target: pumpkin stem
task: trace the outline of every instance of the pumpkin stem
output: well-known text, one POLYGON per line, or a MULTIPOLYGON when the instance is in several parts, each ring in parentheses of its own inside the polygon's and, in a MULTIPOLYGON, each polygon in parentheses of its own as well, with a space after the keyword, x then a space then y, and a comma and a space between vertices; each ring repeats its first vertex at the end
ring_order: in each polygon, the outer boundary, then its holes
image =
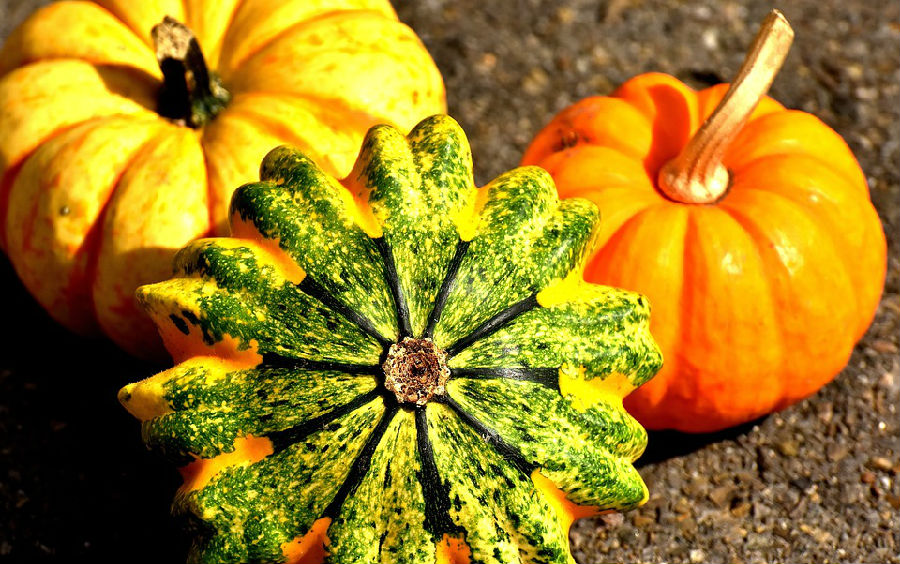
POLYGON ((447 354, 435 345, 430 338, 415 339, 408 337, 390 346, 386 360, 382 366, 385 376, 385 388, 394 393, 400 404, 414 404, 420 406, 424 405, 435 396, 442 396, 445 392, 445 386, 450 376, 450 371, 446 364, 447 354))
POLYGON ((223 86, 218 76, 213 72, 209 71, 201 49, 192 31, 185 25, 166 15, 161 23, 154 26, 151 32, 155 47, 158 62, 164 78, 158 99, 158 113, 162 116, 171 119, 180 125, 196 128, 201 127, 213 119, 230 101, 231 95, 223 86))
POLYGON ((760 101, 766 94, 785 59, 794 36, 791 26, 780 11, 774 9, 762 23, 759 31, 735 78, 717 107, 687 144, 679 155, 665 164, 661 170, 658 179, 658 187, 669 198, 677 202, 700 204, 713 203, 725 195, 730 183, 730 173, 722 162, 729 145, 741 130, 760 101))

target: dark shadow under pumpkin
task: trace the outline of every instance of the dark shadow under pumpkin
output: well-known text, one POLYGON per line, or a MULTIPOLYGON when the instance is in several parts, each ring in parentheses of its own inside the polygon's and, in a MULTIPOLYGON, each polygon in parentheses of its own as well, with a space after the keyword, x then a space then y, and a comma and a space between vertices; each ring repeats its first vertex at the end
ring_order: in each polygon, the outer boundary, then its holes
POLYGON ((117 390, 124 384, 150 376, 162 368, 135 360, 107 341, 76 336, 55 323, 23 288, 6 257, 0 257, 0 291, 3 297, 2 316, 4 329, 0 357, 0 522, 1 555, 19 563, 49 560, 88 562, 117 561, 125 553, 132 562, 182 562, 188 545, 168 514, 172 495, 182 480, 170 465, 147 452, 140 440, 140 425, 117 401, 117 390))
POLYGON ((767 415, 751 421, 734 427, 715 432, 691 434, 672 430, 656 431, 649 431, 648 445, 645 451, 635 464, 636 468, 640 468, 672 458, 683 456, 694 452, 708 445, 719 442, 736 439, 748 433, 756 426, 762 423, 769 416, 767 415))

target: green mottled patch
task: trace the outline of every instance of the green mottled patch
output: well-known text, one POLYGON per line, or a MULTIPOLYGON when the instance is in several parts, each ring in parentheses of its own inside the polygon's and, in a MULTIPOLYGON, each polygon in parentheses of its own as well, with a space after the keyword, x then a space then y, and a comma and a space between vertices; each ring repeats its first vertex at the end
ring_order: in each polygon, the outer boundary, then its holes
POLYGON ((582 413, 573 409, 570 403, 555 390, 536 383, 502 379, 474 380, 462 378, 449 383, 448 393, 465 410, 499 433, 506 441, 517 448, 527 460, 536 466, 576 503, 621 509, 636 505, 643 501, 645 492, 642 480, 631 464, 643 451, 647 439, 646 432, 619 406, 603 405, 601 409, 591 408, 582 413))
POLYGON ((581 285, 582 296, 573 296, 573 301, 546 307, 537 307, 524 313, 491 335, 477 342, 450 360, 450 368, 495 367, 584 367, 586 378, 604 378, 612 374, 624 374, 636 386, 646 382, 661 366, 662 358, 649 332, 649 309, 644 298, 635 294, 595 285, 581 285))
POLYGON ((644 501, 647 492, 632 464, 647 443, 645 431, 622 409, 621 395, 652 377, 662 360, 649 332, 649 307, 637 294, 579 282, 597 227, 598 209, 584 200, 558 201, 550 176, 535 167, 507 172, 478 193, 472 185, 472 161, 464 134, 451 118, 437 115, 420 123, 407 138, 389 126, 372 128, 345 188, 295 149, 277 148, 263 162, 260 182, 239 187, 232 202, 234 238, 195 241, 177 255, 176 278, 141 288, 138 297, 172 347, 214 354, 233 345, 245 353, 233 365, 197 358, 120 392, 120 400, 142 420, 146 444, 178 464, 222 457, 190 466, 198 472, 178 494, 173 508, 195 534, 189 562, 217 563, 284 562, 284 546, 295 546, 317 520, 328 518, 328 564, 434 564, 438 544, 447 537, 465 540, 476 564, 572 564, 566 532, 548 497, 532 480, 538 471, 575 503, 606 509, 631 507, 644 501), (383 364, 392 345, 405 336, 420 340, 435 339, 393 358, 387 370, 411 389, 397 396, 386 388, 383 364), (418 382, 430 382, 429 395, 419 395, 418 382))
POLYGON ((275 240, 304 270, 307 275, 323 286, 334 298, 371 321, 383 336, 396 339, 397 331, 392 298, 383 281, 383 268, 377 249, 370 238, 354 221, 346 199, 341 194, 344 188, 315 165, 310 159, 293 149, 282 147, 268 154, 261 168, 261 182, 243 186, 234 192, 231 209, 244 221, 252 223, 264 237, 275 240))
POLYGON ((381 345, 357 326, 280 276, 272 266, 261 263, 250 247, 224 247, 215 240, 198 240, 179 252, 175 260, 176 272, 197 278, 173 279, 152 287, 153 291, 142 290, 140 296, 146 307, 151 300, 169 314, 170 319, 187 327, 196 327, 205 342, 210 345, 222 340, 225 335, 238 339, 246 349, 254 339, 261 354, 273 353, 292 358, 376 365, 381 353, 381 345))
POLYGON ((413 411, 400 411, 388 428, 372 459, 371 467, 354 494, 345 504, 338 520, 334 522, 329 530, 331 558, 336 562, 379 562, 384 563, 405 562, 426 564, 434 561, 435 544, 430 535, 421 526, 425 519, 425 503, 417 475, 421 468, 416 447, 416 430, 413 411))
POLYGON ((554 280, 564 277, 583 260, 585 247, 594 231, 598 213, 594 204, 581 200, 557 201, 552 181, 547 173, 538 168, 522 168, 505 174, 488 185, 488 196, 476 234, 462 263, 442 316, 435 330, 434 339, 439 346, 446 347, 465 336, 481 323, 508 307, 542 290, 554 280))
POLYGON ((446 477, 450 487, 451 515, 454 521, 466 531, 466 540, 472 550, 473 561, 489 564, 520 564, 573 563, 568 550, 567 531, 563 531, 556 520, 551 507, 534 486, 529 474, 523 472, 490 448, 485 448, 484 440, 442 405, 430 405, 428 412, 429 436, 434 447, 436 461, 441 475, 446 477))
POLYGON ((232 450, 235 439, 251 435, 258 437, 299 425, 329 412, 374 389, 378 383, 375 377, 351 375, 333 371, 309 371, 287 368, 264 368, 231 372, 219 378, 212 377, 209 371, 198 367, 192 367, 165 383, 165 399, 173 411, 143 423, 144 441, 171 459, 188 463, 195 457, 210 458, 232 450))
POLYGON ((386 126, 373 128, 363 148, 360 160, 366 166, 355 172, 358 181, 370 189, 369 203, 383 227, 385 239, 392 249, 401 286, 408 306, 412 334, 419 335, 423 332, 459 237, 453 218, 464 208, 470 197, 474 197, 471 156, 463 133, 457 124, 441 120, 424 121, 411 132, 408 140, 394 128, 386 126))
POLYGON ((283 562, 281 545, 305 534, 322 513, 345 479, 349 471, 347 460, 359 452, 384 410, 381 399, 377 399, 280 452, 255 463, 229 467, 216 476, 211 483, 202 489, 179 495, 172 511, 198 523, 200 534, 193 551, 192 560, 196 562, 283 562))

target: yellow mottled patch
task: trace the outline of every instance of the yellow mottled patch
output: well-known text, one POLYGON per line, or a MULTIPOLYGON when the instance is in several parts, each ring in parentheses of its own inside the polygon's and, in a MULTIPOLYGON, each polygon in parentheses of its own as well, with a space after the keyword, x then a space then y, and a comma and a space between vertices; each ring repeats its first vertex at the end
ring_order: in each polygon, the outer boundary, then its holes
POLYGON ((472 186, 464 196, 466 204, 451 214, 451 220, 456 227, 461 240, 466 241, 471 241, 474 237, 479 226, 481 213, 488 199, 488 188, 479 188, 472 186))
POLYGON ((596 293, 597 286, 589 284, 583 280, 583 274, 581 269, 575 269, 564 278, 556 281, 537 294, 536 298, 540 306, 547 308, 560 304, 577 301, 581 298, 592 296, 596 293))
POLYGON ((142 381, 126 385, 118 392, 118 398, 121 404, 135 417, 142 421, 146 421, 173 411, 164 397, 164 384, 180 373, 179 367, 174 367, 142 381))
POLYGON ((618 373, 611 374, 604 378, 597 377, 590 379, 585 378, 585 368, 581 366, 575 367, 565 365, 560 369, 558 381, 561 395, 569 400, 575 410, 584 411, 599 404, 604 403, 617 407, 621 407, 623 398, 636 388, 626 375, 618 373))
POLYGON ((127 385, 119 391, 118 398, 121 404, 134 416, 143 422, 163 415, 172 412, 171 407, 165 399, 165 391, 164 386, 171 381, 189 374, 203 374, 207 384, 211 384, 230 373, 256 366, 256 361, 248 362, 244 359, 238 358, 232 359, 216 356, 195 356, 169 369, 141 381, 127 385))

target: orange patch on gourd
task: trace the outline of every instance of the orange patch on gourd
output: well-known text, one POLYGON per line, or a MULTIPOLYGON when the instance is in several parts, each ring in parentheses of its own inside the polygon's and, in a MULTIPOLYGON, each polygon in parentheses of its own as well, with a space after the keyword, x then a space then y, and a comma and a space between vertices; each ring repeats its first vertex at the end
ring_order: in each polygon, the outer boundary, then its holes
POLYGON ((569 529, 574 521, 581 518, 596 516, 604 512, 593 506, 583 506, 574 503, 567 498, 564 492, 538 470, 534 470, 531 475, 532 481, 537 489, 547 501, 556 515, 562 529, 568 534, 569 529))
POLYGON ((471 550, 463 538, 445 534, 441 540, 436 546, 436 564, 471 564, 471 550))
POLYGON ((305 534, 281 545, 282 553, 286 559, 287 564, 323 564, 327 555, 326 547, 330 544, 327 535, 327 531, 331 523, 331 518, 324 517, 315 521, 309 531, 305 534))
POLYGON ((235 439, 233 451, 221 454, 213 458, 196 460, 179 469, 185 482, 180 489, 185 492, 202 489, 211 481, 214 476, 227 467, 239 464, 251 464, 257 462, 270 455, 274 452, 272 441, 265 437, 248 436, 235 439))

